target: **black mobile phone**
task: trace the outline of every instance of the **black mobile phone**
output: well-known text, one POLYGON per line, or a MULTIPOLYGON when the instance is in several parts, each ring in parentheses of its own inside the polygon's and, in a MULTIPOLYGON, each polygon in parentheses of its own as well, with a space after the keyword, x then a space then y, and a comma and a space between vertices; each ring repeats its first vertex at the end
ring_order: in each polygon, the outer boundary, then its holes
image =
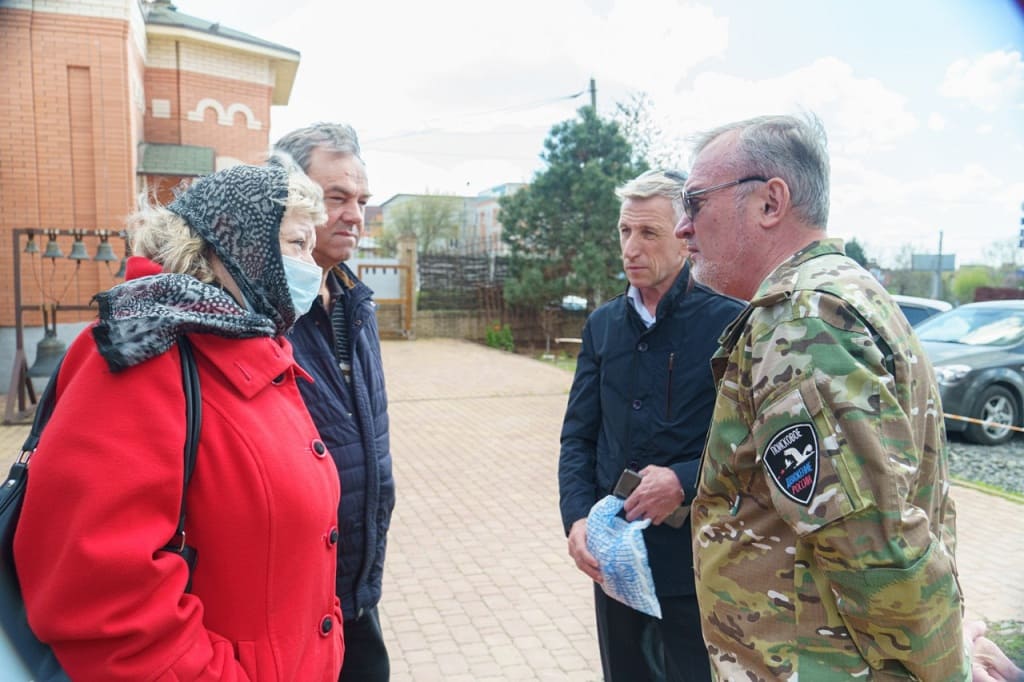
POLYGON ((620 476, 613 490, 613 494, 617 497, 624 499, 628 497, 641 481, 641 476, 636 472, 626 467, 620 476))
MULTIPOLYGON (((620 476, 613 490, 613 494, 621 499, 627 499, 640 482, 641 478, 640 474, 626 467, 620 476)), ((663 522, 673 528, 680 528, 684 523, 690 511, 688 504, 682 504, 673 511, 663 522)))

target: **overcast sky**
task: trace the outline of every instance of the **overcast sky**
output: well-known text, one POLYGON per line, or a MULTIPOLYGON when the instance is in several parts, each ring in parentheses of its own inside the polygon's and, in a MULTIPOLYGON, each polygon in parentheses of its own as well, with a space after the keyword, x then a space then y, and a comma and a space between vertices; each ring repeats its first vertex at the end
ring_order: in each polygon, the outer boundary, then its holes
POLYGON ((957 254, 957 265, 984 260, 994 249, 1011 250, 1022 264, 1024 251, 1016 249, 1024 197, 1024 11, 1012 0, 705 0, 518 0, 514 2, 347 0, 174 0, 179 10, 299 50, 302 57, 289 104, 272 110, 271 139, 316 120, 345 120, 358 129, 376 204, 397 193, 446 192, 471 195, 504 182, 528 181, 543 166, 539 158, 547 132, 589 102, 589 79, 596 79, 598 112, 607 116, 636 92, 649 93, 662 128, 685 149, 687 135, 738 118, 767 113, 816 112, 829 130, 833 177, 830 233, 845 238, 857 237, 869 254, 889 265, 905 244, 920 254, 942 252, 957 254))

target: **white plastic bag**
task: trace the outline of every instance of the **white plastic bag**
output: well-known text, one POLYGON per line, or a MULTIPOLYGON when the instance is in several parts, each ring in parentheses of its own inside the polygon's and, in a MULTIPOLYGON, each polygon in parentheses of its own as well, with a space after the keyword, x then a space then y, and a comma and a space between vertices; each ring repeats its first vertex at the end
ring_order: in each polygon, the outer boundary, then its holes
POLYGON ((599 563, 603 579, 602 588, 607 595, 638 611, 660 619, 661 611, 649 565, 642 531, 650 525, 651 519, 646 519, 629 522, 617 516, 625 501, 609 494, 592 507, 587 518, 587 548, 599 563))

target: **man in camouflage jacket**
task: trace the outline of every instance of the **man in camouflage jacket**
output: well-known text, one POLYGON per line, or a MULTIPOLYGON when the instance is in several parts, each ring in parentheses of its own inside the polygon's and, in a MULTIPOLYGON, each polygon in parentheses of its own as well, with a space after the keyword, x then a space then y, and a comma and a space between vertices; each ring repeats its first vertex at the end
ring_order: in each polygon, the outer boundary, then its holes
POLYGON ((941 404, 933 371, 908 323, 877 280, 843 253, 842 241, 824 238, 828 212, 828 161, 823 131, 816 119, 761 117, 720 128, 702 138, 684 199, 685 215, 675 233, 688 242, 697 278, 724 293, 752 301, 746 311, 723 334, 713 364, 719 391, 692 512, 697 592, 712 669, 721 680, 966 680, 970 662, 964 651, 961 596, 956 576, 954 510, 949 491, 941 404))

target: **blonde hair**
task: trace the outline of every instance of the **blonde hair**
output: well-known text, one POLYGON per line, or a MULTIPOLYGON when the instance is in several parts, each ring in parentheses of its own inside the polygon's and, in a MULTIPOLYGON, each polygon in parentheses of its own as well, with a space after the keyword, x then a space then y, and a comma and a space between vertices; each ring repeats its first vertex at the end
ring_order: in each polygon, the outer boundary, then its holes
POLYGON ((327 215, 322 188, 295 165, 286 166, 289 172, 288 191, 288 198, 285 205, 285 216, 291 216, 299 218, 308 218, 314 226, 322 226, 327 220, 327 215))
MULTIPOLYGON (((161 265, 165 272, 186 274, 206 283, 214 283, 216 279, 209 260, 213 252, 209 244, 194 232, 181 216, 154 202, 144 193, 138 197, 138 209, 127 219, 127 228, 134 255, 145 257, 161 265)), ((281 219, 291 216, 308 219, 316 226, 322 225, 327 218, 322 189, 293 164, 288 169, 288 196, 284 203, 285 211, 281 219)))

